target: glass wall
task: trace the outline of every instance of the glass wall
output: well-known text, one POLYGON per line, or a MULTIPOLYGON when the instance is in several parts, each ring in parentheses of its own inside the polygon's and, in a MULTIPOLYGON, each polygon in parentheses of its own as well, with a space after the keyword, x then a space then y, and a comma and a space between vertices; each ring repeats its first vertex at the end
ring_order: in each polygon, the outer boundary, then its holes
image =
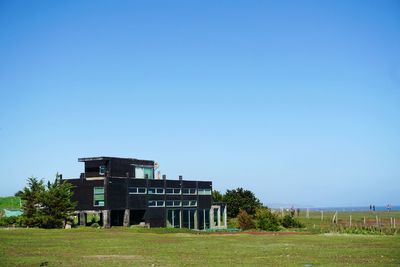
POLYGON ((178 209, 168 209, 167 212, 167 227, 180 228, 180 210, 178 209))
POLYGON ((192 229, 196 229, 197 225, 197 222, 196 209, 185 209, 183 210, 182 223, 182 227, 185 228, 192 229))

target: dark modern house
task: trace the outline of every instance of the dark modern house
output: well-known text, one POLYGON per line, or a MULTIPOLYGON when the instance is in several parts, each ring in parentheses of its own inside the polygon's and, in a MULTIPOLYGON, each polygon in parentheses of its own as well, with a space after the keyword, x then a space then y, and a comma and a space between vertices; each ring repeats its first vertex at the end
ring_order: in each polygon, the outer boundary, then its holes
POLYGON ((157 171, 158 165, 155 161, 130 158, 102 157, 92 157, 90 158, 79 158, 78 161, 84 163, 84 172, 76 179, 68 179, 74 186, 73 200, 77 202, 77 212, 79 216, 80 224, 85 225, 87 214, 93 214, 100 215, 100 221, 104 227, 117 226, 127 226, 137 224, 146 225, 150 227, 167 227, 197 229, 226 228, 227 224, 227 209, 224 203, 213 203, 212 196, 212 181, 198 181, 184 180, 181 175, 177 180, 167 179, 157 171))

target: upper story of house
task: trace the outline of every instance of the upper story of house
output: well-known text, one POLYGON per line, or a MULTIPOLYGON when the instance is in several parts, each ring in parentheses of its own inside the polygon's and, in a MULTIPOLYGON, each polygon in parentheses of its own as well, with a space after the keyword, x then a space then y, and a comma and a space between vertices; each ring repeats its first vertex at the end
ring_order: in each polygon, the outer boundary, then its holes
POLYGON ((103 156, 99 157, 95 157, 79 158, 78 161, 80 162, 84 162, 84 173, 80 174, 82 179, 91 180, 100 180, 106 177, 119 178, 127 178, 150 179, 154 179, 156 178, 161 179, 161 177, 156 177, 154 172, 158 165, 155 161, 149 160, 145 160, 132 158, 128 158, 106 157, 103 156))
POLYGON ((127 208, 140 209, 146 209, 156 203, 156 207, 162 207, 162 204, 168 207, 170 202, 173 201, 173 207, 187 207, 210 208, 212 201, 212 181, 207 181, 185 180, 180 175, 178 179, 166 179, 166 175, 154 174, 159 165, 154 161, 129 158, 103 157, 93 157, 89 158, 79 158, 78 162, 84 162, 84 173, 81 173, 80 178, 72 179, 67 179, 74 187, 74 193, 73 200, 78 202, 77 210, 91 210, 104 208, 113 209, 123 209, 127 208))

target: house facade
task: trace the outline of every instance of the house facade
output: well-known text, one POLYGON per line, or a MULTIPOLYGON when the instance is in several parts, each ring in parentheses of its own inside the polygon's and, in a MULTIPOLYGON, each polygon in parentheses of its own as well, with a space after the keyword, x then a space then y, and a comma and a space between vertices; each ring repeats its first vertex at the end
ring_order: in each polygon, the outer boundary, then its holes
POLYGON ((212 228, 227 228, 227 207, 222 203, 213 203, 212 196, 212 181, 200 181, 184 180, 181 175, 178 179, 168 179, 156 172, 158 165, 155 161, 130 158, 102 157, 92 157, 90 158, 79 158, 78 161, 84 163, 84 171, 77 179, 67 179, 70 183, 74 185, 73 200, 77 202, 77 211, 80 224, 84 226, 88 214, 100 215, 100 221, 105 227, 116 226, 126 226, 138 224, 144 224, 150 227, 167 227, 197 229, 202 230, 212 228))

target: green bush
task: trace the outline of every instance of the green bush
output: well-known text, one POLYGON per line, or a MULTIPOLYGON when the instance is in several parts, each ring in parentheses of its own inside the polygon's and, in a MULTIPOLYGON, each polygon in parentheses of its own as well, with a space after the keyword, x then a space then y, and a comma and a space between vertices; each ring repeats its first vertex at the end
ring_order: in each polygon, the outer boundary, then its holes
POLYGON ((251 229, 254 228, 254 223, 252 217, 244 210, 240 210, 238 216, 237 214, 237 218, 238 224, 240 229, 245 230, 251 229))
POLYGON ((261 230, 270 231, 279 231, 280 229, 280 225, 279 220, 276 215, 272 213, 270 209, 266 208, 258 208, 255 215, 257 228, 261 230))
POLYGON ((13 225, 17 226, 21 226, 21 217, 19 216, 11 216, 9 217, 1 217, 0 220, 0 226, 5 227, 11 226, 13 225))
POLYGON ((301 228, 305 226, 299 221, 291 215, 287 214, 282 219, 281 223, 283 227, 288 228, 301 228))

